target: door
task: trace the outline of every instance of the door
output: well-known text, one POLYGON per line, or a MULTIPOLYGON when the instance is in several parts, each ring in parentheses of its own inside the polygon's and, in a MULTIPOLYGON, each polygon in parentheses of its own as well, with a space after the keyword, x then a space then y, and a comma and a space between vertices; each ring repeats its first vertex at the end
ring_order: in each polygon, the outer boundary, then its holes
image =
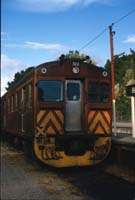
POLYGON ((66 131, 81 131, 82 125, 81 121, 82 117, 82 84, 80 80, 67 80, 66 83, 66 106, 65 127, 66 131))

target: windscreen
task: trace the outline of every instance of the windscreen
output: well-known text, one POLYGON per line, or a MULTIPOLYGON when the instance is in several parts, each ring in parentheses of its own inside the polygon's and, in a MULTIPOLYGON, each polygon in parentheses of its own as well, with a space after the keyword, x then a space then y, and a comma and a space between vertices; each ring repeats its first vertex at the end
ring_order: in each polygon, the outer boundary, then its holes
POLYGON ((63 82, 61 81, 56 81, 49 80, 45 81, 39 81, 38 84, 38 100, 41 101, 62 101, 63 99, 63 82))
POLYGON ((89 82, 88 89, 88 101, 91 102, 107 102, 109 101, 110 91, 110 85, 107 83, 93 82, 89 82))

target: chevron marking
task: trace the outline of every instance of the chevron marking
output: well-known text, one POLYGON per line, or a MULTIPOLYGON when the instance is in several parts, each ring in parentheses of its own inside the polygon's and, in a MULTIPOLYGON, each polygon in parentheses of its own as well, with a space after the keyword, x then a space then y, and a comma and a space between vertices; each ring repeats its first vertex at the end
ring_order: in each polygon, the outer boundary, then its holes
POLYGON ((62 134, 63 132, 63 128, 64 118, 63 113, 59 110, 43 110, 39 111, 39 112, 37 116, 37 121, 38 127, 41 126, 39 127, 44 127, 44 131, 47 133, 54 134, 57 132, 62 134))
POLYGON ((104 133, 104 131, 102 127, 100 126, 102 125, 98 125, 98 126, 95 132, 96 134, 100 133, 104 133))
POLYGON ((42 110, 38 113, 37 118, 37 123, 38 123, 45 113, 47 111, 42 110))
POLYGON ((109 113, 106 111, 103 112, 103 113, 109 124, 110 124, 111 121, 109 113))
POLYGON ((88 121, 89 129, 92 133, 92 131, 96 133, 97 134, 105 133, 109 133, 109 129, 110 131, 109 126, 111 121, 109 113, 106 111, 97 112, 97 115, 96 113, 95 115, 96 111, 91 111, 88 116, 88 121))
POLYGON ((88 116, 88 123, 91 121, 96 111, 91 111, 88 116))
POLYGON ((55 111, 57 115, 60 119, 62 122, 63 124, 64 122, 64 117, 61 111, 57 110, 55 111))
POLYGON ((42 122, 41 126, 44 126, 42 125, 46 126, 47 123, 51 120, 52 120, 54 125, 55 125, 58 130, 62 129, 61 128, 60 124, 59 123, 56 119, 52 112, 50 111, 43 122, 42 122))
POLYGON ((101 113, 98 112, 98 113, 95 118, 91 126, 92 131, 96 125, 98 122, 98 121, 102 121, 102 118, 101 113))
POLYGON ((56 133, 52 126, 49 126, 47 130, 45 131, 50 134, 55 134, 56 133))

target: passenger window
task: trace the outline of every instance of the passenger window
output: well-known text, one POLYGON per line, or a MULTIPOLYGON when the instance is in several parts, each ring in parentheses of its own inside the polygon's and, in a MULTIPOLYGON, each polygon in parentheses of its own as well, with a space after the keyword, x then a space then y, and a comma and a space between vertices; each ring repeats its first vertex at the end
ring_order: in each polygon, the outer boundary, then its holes
POLYGON ((16 112, 19 108, 19 94, 20 93, 16 92, 16 97, 15 95, 16 102, 15 100, 16 104, 15 103, 16 106, 16 112))
POLYGON ((28 89, 28 107, 31 108, 32 106, 32 84, 29 84, 28 89))
POLYGON ((21 97, 22 109, 25 109, 26 107, 26 91, 25 87, 23 88, 22 89, 22 96, 21 97))
POLYGON ((78 83, 67 83, 67 100, 72 101, 78 101, 80 98, 80 84, 78 83))
POLYGON ((14 110, 14 96, 12 94, 11 99, 11 109, 10 109, 12 113, 14 110))
POLYGON ((62 81, 52 81, 48 80, 50 81, 39 81, 38 84, 38 100, 41 101, 58 101, 58 102, 63 100, 63 85, 62 81))

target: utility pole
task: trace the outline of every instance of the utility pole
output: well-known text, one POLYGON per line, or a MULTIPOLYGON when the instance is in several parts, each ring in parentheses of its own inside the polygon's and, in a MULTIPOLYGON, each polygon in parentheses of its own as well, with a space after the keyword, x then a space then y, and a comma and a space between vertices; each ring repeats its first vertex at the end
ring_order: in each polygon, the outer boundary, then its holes
POLYGON ((112 23, 110 27, 109 25, 110 40, 110 46, 111 62, 111 75, 112 91, 112 96, 113 112, 113 120, 114 134, 116 137, 116 110, 115 95, 115 88, 114 73, 114 54, 113 41, 113 37, 115 33, 116 32, 112 31, 113 24, 112 23))

